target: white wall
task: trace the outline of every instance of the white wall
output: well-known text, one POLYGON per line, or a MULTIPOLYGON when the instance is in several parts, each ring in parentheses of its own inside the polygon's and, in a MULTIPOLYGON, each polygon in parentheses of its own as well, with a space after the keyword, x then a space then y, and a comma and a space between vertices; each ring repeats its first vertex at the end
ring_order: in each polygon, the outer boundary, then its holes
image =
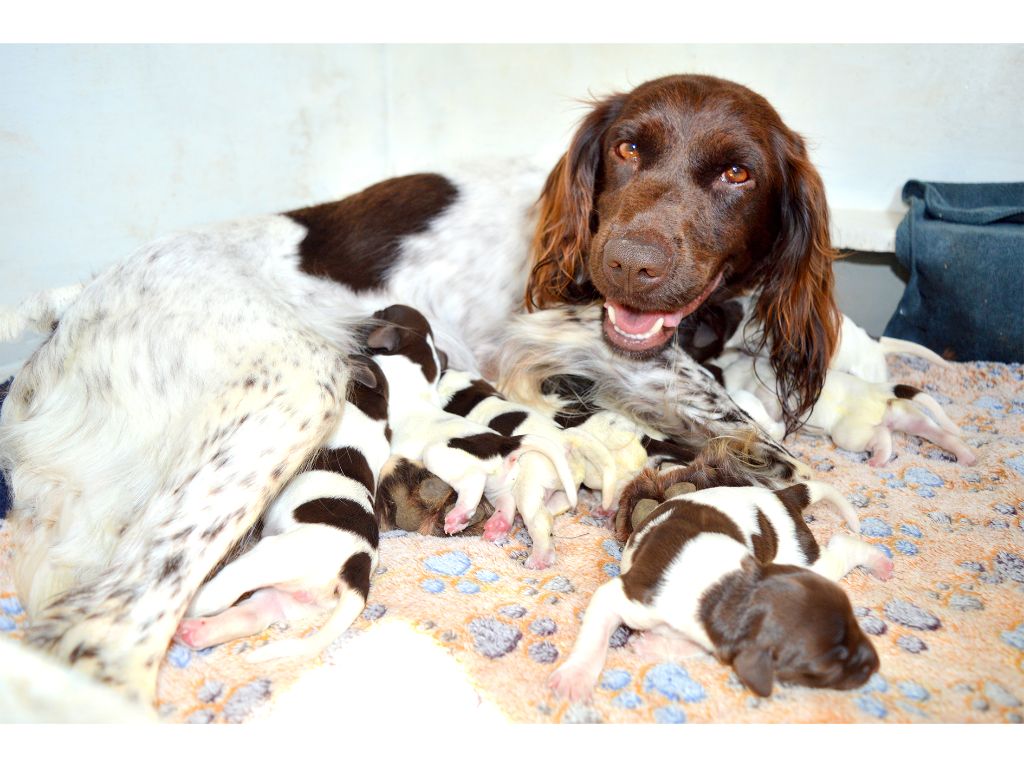
MULTIPOLYGON (((766 96, 791 126, 808 137, 834 209, 899 210, 899 188, 910 177, 940 180, 1024 180, 1024 100, 1020 95, 1024 46, 575 45, 245 46, 7 46, 0 49, 0 304, 13 304, 33 291, 82 279, 156 235, 200 223, 290 208, 343 195, 393 173, 445 167, 472 157, 522 156, 547 164, 554 162, 584 111, 576 100, 632 86, 656 76, 684 71, 714 74, 743 82, 766 96)), ((32 342, 0 346, 0 368, 27 355, 32 342)))

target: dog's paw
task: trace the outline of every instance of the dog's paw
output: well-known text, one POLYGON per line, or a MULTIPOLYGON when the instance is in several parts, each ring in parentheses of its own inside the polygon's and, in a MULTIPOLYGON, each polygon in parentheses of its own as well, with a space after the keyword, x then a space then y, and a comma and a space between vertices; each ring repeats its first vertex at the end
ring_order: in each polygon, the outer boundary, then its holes
POLYGON ((201 618, 182 620, 174 636, 177 641, 195 650, 204 649, 214 644, 209 640, 208 620, 201 618))
POLYGON ((483 539, 490 541, 498 541, 506 537, 508 532, 511 528, 511 522, 502 514, 495 514, 487 520, 484 526, 483 539))
POLYGON ((444 532, 449 535, 457 533, 461 531, 467 527, 473 513, 469 510, 454 508, 444 517, 444 532))
POLYGON ((880 551, 878 551, 878 555, 865 565, 873 575, 880 580, 886 581, 892 578, 894 573, 894 563, 890 558, 880 551))
POLYGON ((536 570, 541 570, 551 567, 554 563, 556 558, 554 549, 550 548, 541 552, 535 547, 531 552, 530 556, 524 561, 524 566, 529 569, 536 570))
POLYGON ((584 702, 590 700, 597 677, 588 666, 567 662, 549 676, 548 686, 557 697, 564 698, 574 702, 584 702))

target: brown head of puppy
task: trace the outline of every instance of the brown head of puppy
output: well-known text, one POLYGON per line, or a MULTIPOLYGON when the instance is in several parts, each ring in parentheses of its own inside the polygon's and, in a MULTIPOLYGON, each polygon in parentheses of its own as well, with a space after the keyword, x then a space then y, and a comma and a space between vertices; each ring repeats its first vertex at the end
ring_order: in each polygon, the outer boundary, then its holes
POLYGON ((405 305, 395 304, 372 314, 373 323, 366 339, 366 347, 373 355, 404 356, 420 367, 426 380, 430 383, 436 383, 447 364, 447 356, 434 345, 431 327, 424 315, 414 308, 405 305))
POLYGON ((852 689, 863 685, 880 666, 877 653, 855 619, 848 596, 837 584, 807 569, 793 566, 758 563, 753 557, 748 557, 739 571, 724 578, 704 595, 701 601, 700 617, 720 659, 731 665, 742 683, 758 695, 768 697, 775 681, 817 688, 852 689))

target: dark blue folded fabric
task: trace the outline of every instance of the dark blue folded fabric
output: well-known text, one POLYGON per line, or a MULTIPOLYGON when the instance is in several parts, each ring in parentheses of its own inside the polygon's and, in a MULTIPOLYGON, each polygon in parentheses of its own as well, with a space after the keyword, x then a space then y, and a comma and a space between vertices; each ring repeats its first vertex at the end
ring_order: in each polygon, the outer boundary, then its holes
POLYGON ((960 184, 910 181, 903 188, 903 200, 911 207, 896 232, 896 257, 910 273, 909 283, 883 334, 918 342, 951 359, 1008 362, 1024 362, 1024 312, 1020 311, 1024 295, 1024 183, 960 184))
MULTIPOLYGON (((0 472, 0 520, 4 519, 11 506, 12 501, 3 472, 0 472)), ((13 377, 0 384, 0 409, 2 409, 3 402, 9 390, 13 377)))

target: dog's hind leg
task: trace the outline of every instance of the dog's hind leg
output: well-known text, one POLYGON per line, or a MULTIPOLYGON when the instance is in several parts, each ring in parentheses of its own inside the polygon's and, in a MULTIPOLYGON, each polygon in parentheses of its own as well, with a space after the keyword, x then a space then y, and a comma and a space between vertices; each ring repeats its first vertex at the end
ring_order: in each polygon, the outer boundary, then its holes
POLYGON ((104 571, 52 600, 34 619, 25 638, 137 700, 153 701, 159 664, 187 606, 202 581, 230 547, 254 523, 280 489, 334 428, 344 402, 346 378, 343 359, 325 349, 307 358, 310 367, 296 366, 285 386, 263 388, 245 377, 211 403, 209 412, 199 425, 198 433, 208 435, 202 448, 194 444, 185 455, 180 469, 123 532, 120 546, 104 571))

